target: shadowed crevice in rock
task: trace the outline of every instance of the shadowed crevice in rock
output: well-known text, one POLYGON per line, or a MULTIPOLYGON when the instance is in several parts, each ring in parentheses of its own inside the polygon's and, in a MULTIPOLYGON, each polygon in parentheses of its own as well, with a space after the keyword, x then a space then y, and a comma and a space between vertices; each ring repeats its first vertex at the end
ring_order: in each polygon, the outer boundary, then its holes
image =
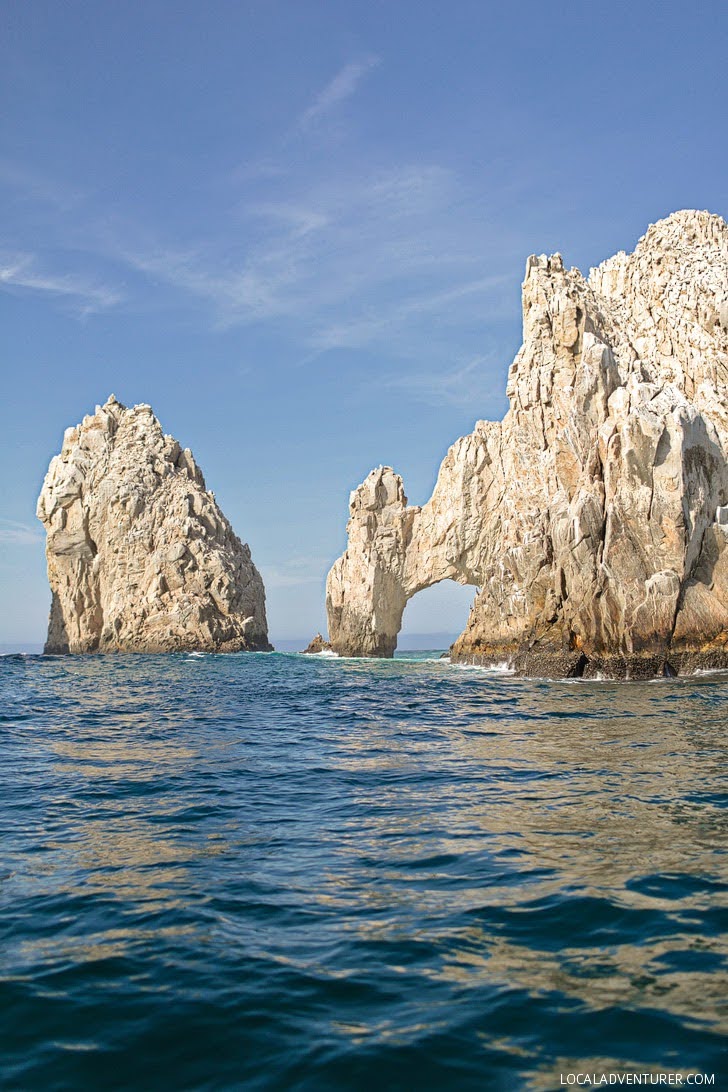
POLYGON ((148 405, 126 408, 113 397, 65 434, 62 452, 51 461, 36 510, 47 531, 46 552, 52 599, 46 653, 269 650, 263 582, 253 563, 248 546, 240 542, 220 510, 190 452, 164 432, 148 405))
POLYGON ((44 651, 48 654, 64 654, 70 652, 70 642, 65 622, 61 600, 55 590, 52 594, 52 599, 49 618, 48 635, 44 651))
POLYGON ((455 443, 442 463, 433 495, 423 508, 408 506, 402 481, 389 466, 377 468, 351 496, 347 551, 334 565, 326 582, 329 635, 333 649, 343 655, 392 656, 406 602, 421 589, 448 578, 479 587, 466 629, 450 651, 455 660, 506 665, 530 675, 642 677, 728 665, 728 411, 725 394, 728 372, 728 226, 719 216, 684 210, 652 226, 631 255, 620 253, 583 277, 577 269, 566 270, 559 255, 529 258, 523 288, 523 346, 510 368, 507 387, 510 408, 502 422, 477 422, 473 432, 455 443))

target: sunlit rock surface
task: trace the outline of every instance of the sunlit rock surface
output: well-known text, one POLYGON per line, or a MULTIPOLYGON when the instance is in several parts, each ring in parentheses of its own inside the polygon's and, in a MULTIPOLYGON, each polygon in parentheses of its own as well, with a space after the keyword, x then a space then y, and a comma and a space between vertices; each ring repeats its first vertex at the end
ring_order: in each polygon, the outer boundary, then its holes
POLYGON ((264 587, 247 545, 241 543, 220 510, 190 452, 163 431, 148 405, 125 408, 112 395, 105 405, 66 432, 61 453, 52 459, 38 502, 37 514, 47 531, 46 553, 52 597, 46 652, 163 652, 179 650, 225 651, 268 649, 264 587))
POLYGON ((650 227, 631 255, 618 253, 584 278, 577 269, 566 270, 559 255, 528 258, 523 289, 523 345, 509 371, 507 390, 510 408, 502 422, 478 422, 473 432, 455 443, 443 461, 433 495, 424 508, 408 506, 401 478, 389 467, 375 469, 351 496, 347 551, 334 565, 326 582, 329 635, 333 649, 343 655, 392 656, 407 600, 425 587, 447 578, 479 588, 466 629, 451 650, 454 660, 509 664, 522 674, 640 676, 728 666, 728 406, 728 226, 718 215, 683 210, 650 227))
POLYGON ((303 651, 304 654, 317 655, 322 653, 331 651, 331 647, 328 641, 327 642, 319 632, 312 639, 307 647, 303 651))

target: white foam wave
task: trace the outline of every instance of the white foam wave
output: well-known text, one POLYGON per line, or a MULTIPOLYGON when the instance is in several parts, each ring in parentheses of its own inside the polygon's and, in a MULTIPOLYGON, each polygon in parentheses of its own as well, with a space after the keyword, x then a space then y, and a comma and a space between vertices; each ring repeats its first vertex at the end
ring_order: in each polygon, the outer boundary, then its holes
POLYGON ((315 658, 329 658, 344 659, 347 657, 341 657, 331 649, 324 649, 319 652, 313 653, 307 653, 303 651, 299 651, 294 655, 305 656, 312 659, 315 658))
POLYGON ((482 664, 455 663, 450 665, 459 670, 472 671, 489 674, 504 675, 515 675, 515 669, 506 661, 488 665, 482 664))

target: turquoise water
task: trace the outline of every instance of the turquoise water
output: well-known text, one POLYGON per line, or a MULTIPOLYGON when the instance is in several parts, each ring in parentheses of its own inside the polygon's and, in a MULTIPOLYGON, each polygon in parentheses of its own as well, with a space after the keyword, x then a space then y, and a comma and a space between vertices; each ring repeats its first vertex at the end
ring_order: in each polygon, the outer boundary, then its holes
POLYGON ((728 677, 715 676, 636 683, 526 681, 411 654, 387 663, 256 653, 224 656, 1 658, 0 943, 0 1086, 5 1089, 293 1089, 297 1090, 550 1089, 575 1070, 700 1070, 722 1079, 727 1008, 725 914, 728 885, 725 796, 728 677))

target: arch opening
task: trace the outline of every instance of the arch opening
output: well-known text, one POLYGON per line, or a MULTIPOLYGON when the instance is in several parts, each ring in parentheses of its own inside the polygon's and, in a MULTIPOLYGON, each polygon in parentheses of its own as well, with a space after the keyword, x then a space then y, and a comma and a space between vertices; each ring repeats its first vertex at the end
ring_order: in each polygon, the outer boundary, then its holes
POLYGON ((409 599, 405 607, 400 631, 397 640, 397 651, 446 651, 465 629, 477 589, 471 585, 461 585, 450 579, 445 579, 418 592, 409 599))

